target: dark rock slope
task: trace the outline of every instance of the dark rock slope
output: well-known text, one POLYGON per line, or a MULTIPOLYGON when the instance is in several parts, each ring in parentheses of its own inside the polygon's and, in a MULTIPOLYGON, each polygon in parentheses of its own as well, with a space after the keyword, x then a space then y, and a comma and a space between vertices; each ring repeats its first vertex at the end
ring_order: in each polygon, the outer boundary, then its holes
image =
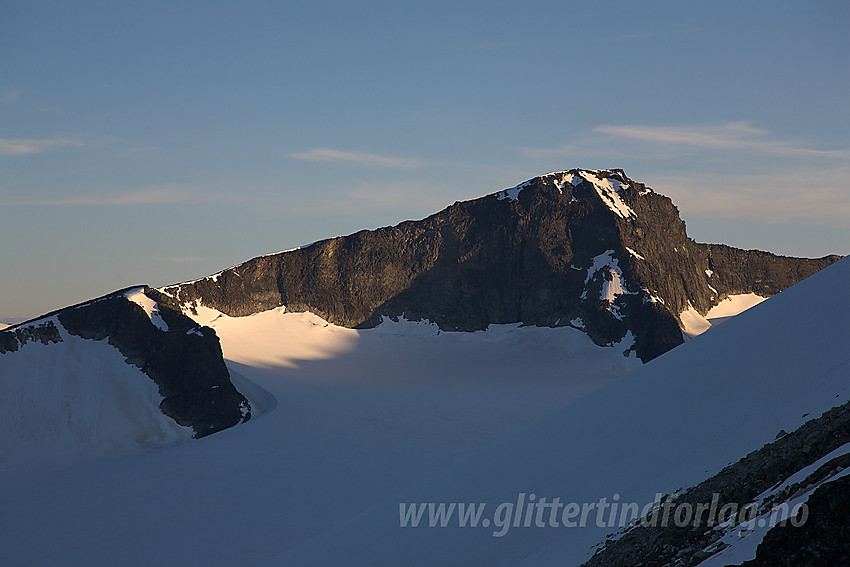
POLYGON ((632 528, 609 540, 584 566, 589 567, 693 567, 729 546, 723 539, 727 534, 756 529, 767 531, 756 548, 755 559, 734 563, 748 567, 849 565, 850 561, 850 499, 846 497, 850 482, 850 476, 841 473, 850 465, 850 452, 840 450, 850 442, 850 403, 832 409, 789 434, 780 431, 778 439, 725 468, 719 473, 676 497, 668 496, 672 506, 687 506, 692 511, 702 504, 717 503, 711 510, 722 511, 726 506, 726 515, 706 510, 699 522, 685 519, 678 527, 673 519, 664 524, 657 518, 645 517, 632 528), (736 518, 727 526, 718 526, 731 516, 736 518))
POLYGON ((305 248, 259 257, 202 280, 164 288, 158 301, 177 310, 203 305, 233 316, 244 316, 284 305, 291 311, 312 311, 331 322, 348 327, 373 327, 385 316, 432 320, 445 330, 469 331, 504 322, 554 327, 568 325, 583 329, 599 346, 620 343, 646 362, 684 341, 678 316, 690 306, 703 314, 728 295, 754 292, 769 297, 834 262, 837 256, 814 259, 788 258, 764 252, 696 243, 687 236, 684 224, 671 200, 626 177, 622 170, 571 170, 537 177, 511 189, 470 201, 460 202, 422 220, 321 241, 305 248))
MULTIPOLYGON (((160 410, 181 425, 193 427, 196 437, 202 437, 248 420, 250 416, 250 404, 232 385, 224 362, 218 338, 212 329, 200 326, 180 312, 150 301, 156 308, 157 325, 143 307, 126 296, 130 290, 121 290, 98 299, 49 314, 37 320, 0 331, 0 354, 16 351, 29 342, 37 341, 47 345, 62 341, 57 323, 70 334, 94 341, 106 340, 126 358, 127 363, 138 367, 157 384, 162 400, 160 410)), ((158 295, 153 289, 144 288, 145 297, 158 295)))

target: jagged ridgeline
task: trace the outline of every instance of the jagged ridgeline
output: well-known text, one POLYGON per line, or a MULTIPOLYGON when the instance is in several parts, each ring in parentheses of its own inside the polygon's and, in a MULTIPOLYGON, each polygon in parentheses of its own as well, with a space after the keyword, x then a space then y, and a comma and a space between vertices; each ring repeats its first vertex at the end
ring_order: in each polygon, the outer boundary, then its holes
POLYGON ((687 236, 684 222, 670 199, 627 177, 622 170, 572 170, 539 176, 513 188, 470 201, 456 203, 425 219, 321 241, 306 247, 256 258, 201 280, 163 288, 155 299, 176 309, 192 310, 200 304, 233 316, 245 316, 284 305, 291 311, 311 311, 340 326, 363 328, 377 326, 384 317, 435 321, 443 330, 466 331, 484 329, 490 324, 519 323, 542 326, 572 326, 585 331, 598 345, 617 345, 647 361, 683 342, 680 314, 691 309, 703 314, 729 295, 753 293, 771 296, 836 261, 838 256, 810 259, 785 257, 758 251, 695 242, 687 236))

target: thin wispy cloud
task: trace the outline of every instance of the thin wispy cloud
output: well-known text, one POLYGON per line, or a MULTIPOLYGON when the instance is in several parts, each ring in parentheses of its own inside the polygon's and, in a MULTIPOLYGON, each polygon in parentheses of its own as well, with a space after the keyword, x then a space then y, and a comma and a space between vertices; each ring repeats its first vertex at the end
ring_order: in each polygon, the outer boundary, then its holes
POLYGON ((379 213, 382 218, 386 213, 402 211, 411 218, 421 218, 454 202, 458 193, 458 188, 447 185, 441 185, 436 188, 426 181, 407 180, 392 182, 361 183, 337 192, 325 199, 317 199, 304 196, 298 206, 298 210, 303 212, 327 214, 342 213, 379 213))
POLYGON ((611 42, 634 41, 655 38, 663 35, 659 32, 640 32, 638 33, 634 33, 603 37, 599 37, 597 41, 606 42, 611 42))
POLYGON ((39 112, 43 114, 52 115, 60 115, 64 113, 64 110, 62 106, 54 105, 46 105, 42 104, 36 106, 35 109, 39 112))
POLYGON ((0 155, 12 155, 16 156, 25 155, 39 154, 59 148, 68 147, 79 147, 85 145, 78 140, 68 139, 5 139, 0 139, 0 155))
POLYGON ((522 45, 522 42, 510 41, 503 41, 501 42, 482 42, 474 45, 474 49, 481 51, 488 51, 499 50, 507 48, 512 48, 517 47, 522 45))
POLYGON ((326 148, 313 148, 306 152, 294 153, 289 155, 290 158, 308 161, 314 161, 338 163, 352 163, 362 165, 395 168, 413 168, 421 166, 422 162, 416 159, 397 157, 366 153, 345 151, 326 148))
POLYGON ((20 99, 20 90, 13 88, 4 91, 0 96, 0 103, 6 104, 16 102, 20 99))
POLYGON ((122 193, 115 195, 97 195, 79 196, 57 199, 38 199, 0 200, 0 206, 112 206, 149 205, 175 203, 189 201, 192 197, 191 191, 182 187, 159 187, 122 193))
POLYGON ((698 177, 660 176, 653 179, 651 186, 656 190, 671 197, 681 210, 683 217, 750 219, 766 223, 816 224, 850 228, 850 198, 844 189, 850 168, 840 167, 836 168, 804 168, 761 174, 724 172, 720 174, 702 174, 698 177))
POLYGON ((576 133, 575 137, 556 147, 520 149, 521 153, 529 159, 558 164, 566 158, 571 166, 578 162, 584 167, 619 167, 623 159, 632 164, 639 163, 643 172, 641 180, 672 199, 681 210, 683 218, 744 219, 767 223, 783 223, 850 228, 850 197, 845 189, 850 172, 850 150, 828 150, 793 141, 780 139, 772 132, 748 122, 728 122, 716 125, 664 126, 632 125, 595 125, 576 133))
POLYGON ((850 150, 824 150, 807 147, 804 145, 773 138, 770 131, 755 127, 750 122, 730 122, 720 125, 671 126, 609 125, 594 126, 593 131, 617 138, 642 141, 657 144, 684 146, 715 150, 739 151, 807 157, 827 157, 850 159, 850 150))
POLYGON ((648 30, 629 33, 611 34, 612 35, 598 34, 590 40, 598 42, 639 42, 645 40, 660 40, 671 41, 689 36, 702 29, 698 26, 691 26, 689 27, 678 27, 674 29, 654 30, 648 30))
POLYGON ((177 256, 173 257, 158 257, 153 259, 161 262, 176 263, 195 263, 206 262, 211 259, 203 257, 187 256, 177 256))

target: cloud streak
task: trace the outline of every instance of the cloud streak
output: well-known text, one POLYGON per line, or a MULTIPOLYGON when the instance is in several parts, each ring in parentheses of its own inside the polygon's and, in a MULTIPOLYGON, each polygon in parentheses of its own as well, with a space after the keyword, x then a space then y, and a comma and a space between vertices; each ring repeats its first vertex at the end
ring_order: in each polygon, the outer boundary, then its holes
POLYGON ((380 155, 367 153, 343 151, 327 148, 313 148, 308 151, 290 154, 289 157, 295 159, 309 161, 315 161, 337 163, 353 163, 361 165, 396 168, 412 168, 419 167, 423 164, 420 160, 380 155))
POLYGON ((850 199, 844 189, 850 170, 844 167, 831 169, 808 168, 760 175, 752 174, 738 174, 726 172, 721 175, 703 175, 698 178, 675 176, 658 176, 651 184, 654 189, 671 197, 681 210, 683 217, 750 219, 766 223, 824 224, 839 227, 850 228, 850 199))
POLYGON ((10 155, 15 156, 39 154, 59 148, 66 147, 78 147, 83 146, 82 142, 71 139, 5 139, 0 139, 0 155, 10 155))
POLYGON ((161 187, 129 192, 116 195, 74 196, 64 199, 52 199, 6 200, 0 201, 0 206, 118 206, 149 205, 175 203, 188 201, 191 197, 191 193, 187 189, 180 187, 161 187))
POLYGON ((688 146, 704 149, 731 151, 742 151, 803 157, 828 157, 844 159, 850 159, 850 150, 820 150, 785 141, 771 139, 769 131, 752 126, 749 122, 729 122, 721 125, 711 125, 681 126, 600 125, 593 128, 594 132, 605 134, 617 138, 669 145, 688 146))
POLYGON ((13 88, 5 91, 0 97, 0 103, 4 103, 4 104, 17 102, 20 97, 20 90, 13 88))
POLYGON ((161 262, 176 263, 193 263, 206 262, 211 260, 205 257, 185 256, 177 256, 173 257, 158 257, 153 259, 161 262))
POLYGON ((793 141, 779 139, 774 133, 748 122, 728 122, 715 125, 656 126, 650 125, 594 125, 578 133, 574 138, 557 147, 519 149, 523 155, 534 160, 560 161, 566 158, 600 167, 625 166, 629 172, 629 164, 638 164, 644 181, 660 192, 671 197, 686 218, 754 220, 763 223, 782 223, 850 228, 850 196, 845 189, 850 173, 850 150, 826 150, 793 141))

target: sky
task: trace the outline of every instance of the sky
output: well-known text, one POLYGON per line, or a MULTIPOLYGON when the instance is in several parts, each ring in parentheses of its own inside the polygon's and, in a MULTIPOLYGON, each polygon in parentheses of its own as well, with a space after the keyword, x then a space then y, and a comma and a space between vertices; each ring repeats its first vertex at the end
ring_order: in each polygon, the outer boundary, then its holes
POLYGON ((850 253, 850 3, 841 0, 700 2, 406 2, 244 1, 48 2, 0 0, 0 321, 15 322, 135 284, 160 286, 205 276, 248 259, 334 236, 424 217, 457 201, 492 193, 544 173, 574 168, 623 168, 629 176, 674 199, 693 239, 800 256, 850 253))

